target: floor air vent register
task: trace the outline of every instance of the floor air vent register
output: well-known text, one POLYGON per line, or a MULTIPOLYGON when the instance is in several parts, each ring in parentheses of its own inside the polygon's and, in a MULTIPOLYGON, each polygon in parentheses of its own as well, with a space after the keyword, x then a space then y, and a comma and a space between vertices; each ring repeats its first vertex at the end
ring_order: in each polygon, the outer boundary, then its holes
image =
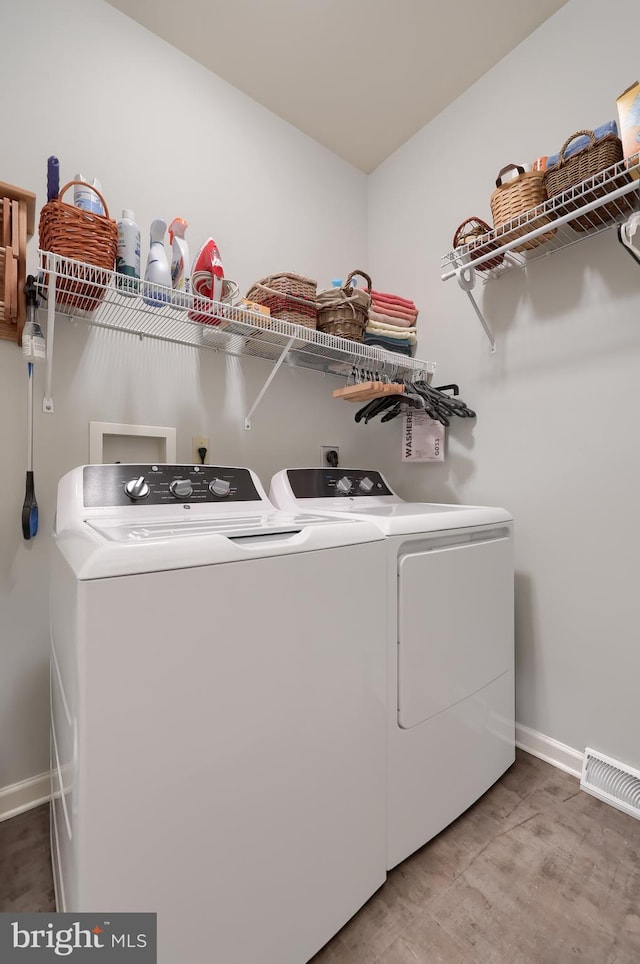
POLYGON ((586 747, 584 755, 580 785, 583 790, 640 820, 640 772, 618 761, 586 747))

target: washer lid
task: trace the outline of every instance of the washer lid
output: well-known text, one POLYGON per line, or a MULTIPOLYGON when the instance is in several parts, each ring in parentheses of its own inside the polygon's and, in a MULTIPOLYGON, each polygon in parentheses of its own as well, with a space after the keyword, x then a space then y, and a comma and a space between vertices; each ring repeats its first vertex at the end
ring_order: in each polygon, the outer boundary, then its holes
MULTIPOLYGON (((335 518, 307 513, 292 514, 277 511, 246 515, 226 515, 215 518, 159 521, 136 524, 115 519, 106 519, 97 521, 87 520, 87 525, 107 541, 132 545, 150 541, 163 542, 176 538, 180 539, 216 535, 221 535, 230 540, 298 533, 306 527, 331 523, 335 524, 335 518)), ((349 518, 348 522, 358 521, 349 518)))
POLYGON ((218 564, 310 551, 345 547, 369 542, 382 544, 383 536, 374 524, 342 516, 276 510, 269 501, 256 474, 247 468, 177 465, 118 465, 82 466, 72 470, 59 482, 54 541, 79 580, 92 579, 218 564))

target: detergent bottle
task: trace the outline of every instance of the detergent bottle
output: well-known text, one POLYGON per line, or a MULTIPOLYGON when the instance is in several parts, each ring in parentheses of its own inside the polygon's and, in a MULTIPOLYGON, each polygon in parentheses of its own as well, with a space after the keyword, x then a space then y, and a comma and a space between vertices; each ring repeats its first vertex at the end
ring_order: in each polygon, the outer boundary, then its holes
POLYGON ((174 290, 188 294, 190 290, 190 273, 188 244, 185 239, 185 233, 188 223, 184 219, 176 217, 169 226, 169 241, 172 246, 171 273, 171 280, 174 290))
POLYGON ((146 304, 159 307, 171 300, 170 292, 166 289, 171 289, 171 274, 169 262, 164 247, 164 237, 167 229, 167 225, 164 219, 159 218, 152 221, 150 229, 150 248, 147 260, 144 279, 145 283, 143 287, 143 299, 146 304))
POLYGON ((117 223, 116 285, 122 293, 131 296, 137 294, 139 286, 141 257, 140 252, 140 232, 132 211, 125 208, 122 212, 122 217, 117 223))
POLYGON ((74 181, 81 181, 85 184, 75 184, 73 197, 75 206, 96 214, 105 215, 104 207, 100 198, 91 187, 102 193, 102 188, 100 182, 94 178, 91 182, 80 173, 74 175, 74 181))

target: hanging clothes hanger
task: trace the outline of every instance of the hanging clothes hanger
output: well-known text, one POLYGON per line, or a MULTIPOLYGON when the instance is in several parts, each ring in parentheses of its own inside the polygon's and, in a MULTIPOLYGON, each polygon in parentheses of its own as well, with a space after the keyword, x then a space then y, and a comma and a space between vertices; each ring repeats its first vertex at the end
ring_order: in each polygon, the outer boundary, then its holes
POLYGON ((356 413, 355 417, 356 423, 364 420, 365 424, 378 415, 382 415, 381 422, 387 422, 411 408, 424 410, 428 416, 446 426, 450 426, 450 417, 475 417, 475 413, 461 400, 455 397, 459 392, 458 386, 454 384, 434 388, 425 380, 410 381, 406 380, 399 384, 402 388, 401 397, 385 396, 375 398, 356 413), (453 395, 445 394, 451 390, 453 395))
POLYGON ((348 380, 349 382, 354 375, 358 380, 332 392, 333 397, 349 401, 366 401, 392 394, 401 394, 403 390, 402 386, 397 383, 384 380, 378 373, 354 368, 348 380))

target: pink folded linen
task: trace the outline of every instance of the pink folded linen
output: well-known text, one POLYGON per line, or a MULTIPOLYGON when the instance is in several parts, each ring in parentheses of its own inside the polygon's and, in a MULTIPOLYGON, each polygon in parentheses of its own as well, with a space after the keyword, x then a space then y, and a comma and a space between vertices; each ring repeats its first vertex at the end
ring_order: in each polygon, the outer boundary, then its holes
POLYGON ((381 313, 385 314, 415 323, 417 319, 417 311, 412 312, 392 307, 388 304, 373 300, 371 306, 373 309, 381 313))
POLYGON ((407 328, 415 326, 415 319, 402 318, 377 311, 372 306, 369 310, 368 314, 369 318, 380 323, 395 326, 401 328, 407 328))
POLYGON ((373 298, 386 301, 393 303, 397 303, 399 306, 403 306, 410 309, 415 309, 416 307, 414 302, 396 295, 377 291, 372 289, 370 293, 373 298))

